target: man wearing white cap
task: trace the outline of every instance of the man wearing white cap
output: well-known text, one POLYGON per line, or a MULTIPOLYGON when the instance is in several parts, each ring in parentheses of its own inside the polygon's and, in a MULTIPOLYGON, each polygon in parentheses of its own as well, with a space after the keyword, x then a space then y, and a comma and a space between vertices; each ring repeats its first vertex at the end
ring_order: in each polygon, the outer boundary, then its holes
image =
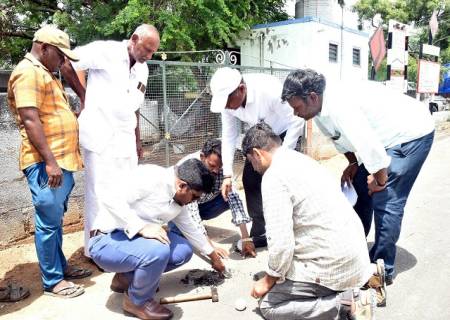
POLYGON ((67 59, 74 61, 79 58, 70 49, 69 35, 53 26, 45 26, 35 33, 31 50, 12 72, 8 85, 8 104, 16 119, 21 133, 22 141, 20 150, 19 165, 27 179, 35 209, 35 245, 45 294, 67 298, 76 297, 84 292, 83 287, 66 280, 88 277, 93 272, 69 266, 62 250, 62 220, 67 207, 69 196, 74 186, 73 172, 82 169, 82 164, 78 140, 78 125, 76 117, 71 110, 61 82, 53 75, 67 59))
MULTIPOLYGON (((293 149, 296 147, 298 139, 302 134, 304 126, 304 121, 294 116, 291 108, 281 100, 282 85, 278 79, 270 75, 262 74, 241 74, 238 70, 227 67, 217 70, 213 76, 210 85, 212 93, 211 112, 220 112, 222 120, 222 155, 224 179, 222 186, 222 196, 226 199, 232 187, 232 169, 234 154, 240 131, 240 121, 252 126, 263 121, 271 126, 276 134, 284 139, 283 146, 293 149)), ((249 239, 245 240, 254 242, 255 247, 263 247, 267 245, 261 195, 261 175, 253 169, 251 163, 246 160, 243 173, 243 182, 246 198, 247 210, 253 221, 249 239)))

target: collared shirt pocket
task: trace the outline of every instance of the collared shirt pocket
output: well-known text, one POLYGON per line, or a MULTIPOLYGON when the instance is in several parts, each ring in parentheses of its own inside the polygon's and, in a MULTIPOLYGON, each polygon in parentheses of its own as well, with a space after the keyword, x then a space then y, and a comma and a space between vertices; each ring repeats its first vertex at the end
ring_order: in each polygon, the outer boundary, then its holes
POLYGON ((131 103, 130 106, 134 112, 135 111, 138 110, 143 104, 145 96, 146 88, 146 84, 143 83, 139 81, 134 81, 130 84, 129 93, 129 98, 131 103))

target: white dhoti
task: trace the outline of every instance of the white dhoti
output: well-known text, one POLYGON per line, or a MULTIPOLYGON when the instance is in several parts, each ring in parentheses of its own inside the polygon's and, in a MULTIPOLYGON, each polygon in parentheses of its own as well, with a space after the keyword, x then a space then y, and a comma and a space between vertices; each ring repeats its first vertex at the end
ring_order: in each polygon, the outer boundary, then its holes
POLYGON ((131 170, 135 168, 138 163, 137 154, 134 153, 128 157, 118 157, 115 148, 107 148, 104 152, 98 153, 83 149, 85 170, 84 169, 85 197, 84 224, 84 253, 86 257, 90 257, 89 252, 88 243, 90 238, 90 234, 95 218, 100 210, 105 210, 102 204, 101 194, 107 192, 108 189, 112 189, 114 185, 122 183, 131 170))

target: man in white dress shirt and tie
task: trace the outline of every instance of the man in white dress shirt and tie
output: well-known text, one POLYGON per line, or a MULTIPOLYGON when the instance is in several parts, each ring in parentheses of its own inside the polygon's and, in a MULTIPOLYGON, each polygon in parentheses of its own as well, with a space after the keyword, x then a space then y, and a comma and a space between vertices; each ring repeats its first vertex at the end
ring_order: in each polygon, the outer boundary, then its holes
POLYGON ((342 181, 352 181, 358 194, 358 201, 355 208, 363 223, 366 235, 369 233, 373 214, 375 222, 375 242, 369 253, 372 263, 381 258, 385 262, 387 286, 392 283, 395 272, 396 243, 399 238, 404 210, 409 194, 433 143, 434 131, 434 122, 425 104, 376 82, 368 81, 327 83, 324 76, 311 69, 293 71, 287 78, 284 84, 282 99, 291 105, 295 114, 306 120, 314 118, 316 124, 324 134, 332 139, 338 151, 344 154, 349 162, 342 175, 342 181))
MULTIPOLYGON (((233 165, 234 154, 239 137, 242 122, 251 126, 263 121, 271 126, 276 133, 284 139, 283 146, 294 150, 298 140, 303 133, 304 121, 294 116, 292 110, 288 104, 282 102, 281 98, 282 85, 280 81, 273 76, 264 74, 241 74, 238 70, 225 67, 217 70, 213 76, 210 83, 212 93, 211 112, 221 113, 222 125, 222 156, 224 180, 222 186, 222 195, 226 199, 228 194, 232 189, 233 165)), ((266 239, 264 218, 262 210, 261 189, 261 175, 253 169, 250 163, 246 160, 242 178, 245 192, 247 208, 249 214, 253 221, 249 239, 254 242, 255 247, 265 247, 267 243, 266 239)))

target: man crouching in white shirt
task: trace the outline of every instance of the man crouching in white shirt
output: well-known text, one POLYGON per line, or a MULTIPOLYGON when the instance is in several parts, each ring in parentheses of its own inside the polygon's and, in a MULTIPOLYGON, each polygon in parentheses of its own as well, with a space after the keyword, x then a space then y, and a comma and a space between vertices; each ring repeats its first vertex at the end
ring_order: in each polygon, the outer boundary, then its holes
POLYGON ((198 199, 203 192, 210 192, 214 182, 214 178, 203 164, 198 159, 190 159, 175 167, 165 168, 154 165, 139 165, 127 180, 117 185, 115 191, 102 195, 104 210, 99 213, 94 221, 89 244, 89 252, 94 262, 107 271, 116 272, 111 285, 113 291, 124 292, 123 310, 141 319, 170 319, 174 314, 153 299, 163 273, 174 269, 189 261, 193 253, 191 245, 211 258, 212 267, 222 273, 226 268, 217 254, 183 206, 198 199), (188 240, 172 232, 166 232, 162 225, 172 220, 188 240))
POLYGON ((259 306, 263 317, 267 319, 372 319, 375 302, 375 294, 372 289, 366 291, 352 290, 360 287, 368 281, 376 269, 370 263, 362 225, 353 209, 329 173, 314 160, 298 152, 284 148, 280 148, 281 140, 266 123, 254 125, 246 134, 242 143, 242 150, 256 171, 263 173, 262 186, 263 212, 266 223, 266 230, 268 246, 268 266, 265 277, 254 284, 251 294, 254 298, 261 298, 259 306))

